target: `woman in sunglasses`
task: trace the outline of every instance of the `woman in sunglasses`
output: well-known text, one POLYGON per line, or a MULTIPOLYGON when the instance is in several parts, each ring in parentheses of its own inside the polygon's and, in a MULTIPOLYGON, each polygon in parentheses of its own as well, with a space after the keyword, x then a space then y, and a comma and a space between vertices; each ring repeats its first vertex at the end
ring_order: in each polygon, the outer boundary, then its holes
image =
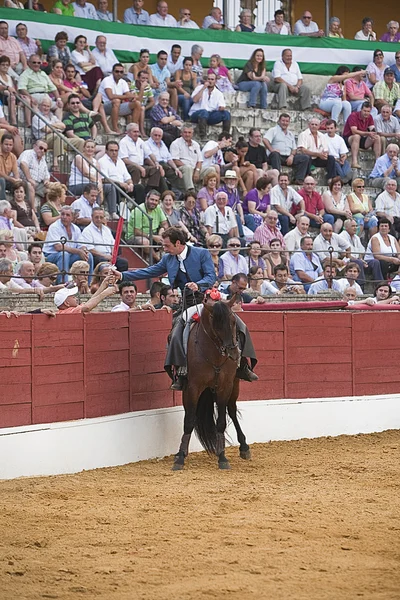
POLYGON ((369 63, 366 70, 367 74, 367 85, 371 90, 377 82, 384 80, 384 72, 388 65, 384 63, 384 54, 382 50, 376 49, 373 54, 373 61, 369 63))
POLYGON ((216 276, 218 277, 220 266, 220 261, 219 254, 222 248, 223 240, 219 235, 215 234, 211 234, 207 239, 207 248, 210 253, 212 261, 214 265, 216 276))
POLYGON ((65 284, 56 285, 56 281, 59 274, 58 268, 55 264, 49 263, 43 263, 39 268, 36 274, 36 279, 32 283, 32 287, 38 288, 42 289, 44 293, 53 293, 62 288, 65 287, 65 284))
POLYGON ((360 237, 364 229, 368 229, 370 236, 374 235, 377 231, 378 220, 372 205, 371 199, 364 192, 365 188, 365 184, 364 180, 360 178, 355 178, 352 183, 352 192, 347 196, 348 206, 359 228, 358 233, 360 237))

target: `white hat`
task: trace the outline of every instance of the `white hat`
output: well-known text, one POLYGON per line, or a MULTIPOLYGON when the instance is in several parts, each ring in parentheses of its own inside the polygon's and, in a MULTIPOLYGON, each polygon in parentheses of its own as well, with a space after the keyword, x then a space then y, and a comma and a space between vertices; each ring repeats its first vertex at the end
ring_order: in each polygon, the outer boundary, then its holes
POLYGON ((238 177, 238 176, 235 171, 231 170, 228 170, 224 173, 226 174, 222 177, 225 179, 237 179, 238 177))
POLYGON ((66 299, 70 296, 76 295, 78 292, 78 287, 74 286, 76 287, 70 288, 63 288, 54 293, 54 302, 57 307, 59 307, 64 303, 66 299))

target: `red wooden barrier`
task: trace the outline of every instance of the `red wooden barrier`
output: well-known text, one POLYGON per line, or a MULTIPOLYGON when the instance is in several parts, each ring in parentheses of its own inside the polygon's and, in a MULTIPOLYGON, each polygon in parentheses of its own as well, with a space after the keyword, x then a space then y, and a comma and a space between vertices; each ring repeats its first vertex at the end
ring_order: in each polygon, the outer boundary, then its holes
MULTIPOLYGON (((145 311, 137 313, 95 313, 87 315, 60 315, 53 319, 37 314, 8 319, 0 315, 0 427, 4 427, 87 418, 177 405, 181 404, 181 394, 169 390, 170 381, 163 368, 171 317, 164 311, 153 313, 145 311)), ((400 390, 400 313, 300 312, 247 312, 240 314, 250 329, 258 357, 258 382, 241 384, 240 400, 255 400, 395 393, 400 390)))

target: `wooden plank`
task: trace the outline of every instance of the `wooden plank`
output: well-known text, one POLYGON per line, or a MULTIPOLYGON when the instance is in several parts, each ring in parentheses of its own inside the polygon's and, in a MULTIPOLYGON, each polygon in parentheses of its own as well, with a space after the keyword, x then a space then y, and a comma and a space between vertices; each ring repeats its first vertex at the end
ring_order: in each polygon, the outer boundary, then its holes
POLYGON ((260 400, 279 399, 284 398, 284 390, 283 379, 265 382, 263 381, 258 381, 250 383, 241 381, 238 401, 260 400))
POLYGON ((157 392, 169 389, 171 382, 170 378, 168 377, 167 373, 163 372, 164 373, 153 373, 151 376, 145 377, 138 375, 131 375, 131 389, 134 394, 139 393, 143 393, 147 392, 150 396, 153 392, 157 392))
POLYGON ((122 351, 102 352, 92 353, 88 355, 86 367, 86 375, 102 374, 109 373, 127 371, 129 370, 129 350, 120 350, 122 351))
POLYGON ((258 331, 264 332, 279 331, 283 331, 283 313, 273 312, 259 312, 241 312, 237 314, 246 324, 251 332, 258 331))
POLYGON ((398 394, 400 391, 400 386, 399 382, 394 382, 378 381, 375 383, 360 383, 356 384, 355 389, 355 394, 363 396, 364 395, 371 395, 394 394, 398 394))
POLYGON ((163 333, 158 331, 153 331, 149 330, 145 336, 141 333, 136 334, 131 331, 130 338, 131 354, 140 354, 144 353, 164 350, 167 342, 168 332, 163 333))
POLYGON ((351 363, 352 357, 351 348, 347 347, 343 348, 335 346, 333 347, 323 347, 289 347, 287 351, 287 364, 299 364, 312 365, 315 363, 323 364, 338 363, 351 363))
POLYGON ((261 350, 257 352, 258 365, 265 366, 271 365, 274 366, 283 365, 283 359, 284 355, 283 351, 279 350, 261 350))
POLYGON ((83 363, 72 363, 70 364, 59 364, 54 368, 50 368, 47 366, 38 365, 33 368, 33 380, 34 384, 39 384, 45 383, 49 384, 58 383, 66 383, 71 384, 74 382, 83 380, 83 363))
POLYGON ((0 406, 15 404, 25 404, 31 402, 31 383, 21 383, 7 384, 1 383, 0 406))
POLYGON ((164 365, 166 353, 166 349, 158 352, 146 353, 142 354, 144 355, 136 354, 131 354, 130 369, 131 374, 135 375, 152 373, 164 371, 164 365))
POLYGON ((78 420, 84 418, 84 407, 83 402, 72 402, 67 404, 33 407, 32 411, 33 413, 33 423, 35 424, 67 421, 72 420, 78 420))
POLYGON ((287 312, 287 324, 288 328, 297 327, 308 329, 311 333, 315 327, 322 328, 328 327, 337 328, 351 328, 351 313, 341 312, 319 312, 287 312))
POLYGON ((172 325, 172 315, 168 314, 165 310, 158 310, 154 313, 147 311, 129 313, 129 324, 132 334, 135 335, 142 333, 146 334, 150 331, 162 331, 169 332, 172 325))
POLYGON ((77 381, 72 384, 66 383, 54 383, 50 384, 46 383, 41 385, 34 385, 32 391, 32 403, 34 408, 41 406, 58 405, 69 404, 72 402, 84 402, 84 382, 83 381, 77 381))
POLYGON ((21 332, 25 331, 30 332, 31 330, 32 318, 34 317, 31 315, 20 315, 18 318, 14 317, 7 318, 6 315, 0 315, 0 329, 1 333, 11 331, 21 332))
POLYGON ((86 392, 88 396, 99 395, 105 395, 113 393, 129 391, 130 381, 130 375, 128 371, 124 372, 112 373, 103 373, 96 375, 88 375, 86 382, 86 392))
POLYGON ((39 365, 54 365, 70 363, 83 363, 83 346, 70 346, 66 345, 61 347, 41 348, 35 348, 34 359, 34 366, 39 365))
POLYGON ((173 394, 174 402, 174 406, 182 406, 183 402, 182 401, 182 392, 174 391, 173 394))
POLYGON ((0 371, 0 393, 2 390, 2 386, 5 384, 23 384, 31 382, 31 370, 30 366, 14 366, 13 368, 5 367, 1 364, 0 371))
POLYGON ((35 348, 44 347, 74 346, 83 345, 83 329, 61 330, 53 330, 47 331, 44 327, 43 330, 35 330, 34 334, 35 344, 35 348))
POLYGON ((153 409, 162 408, 166 408, 174 406, 174 398, 172 390, 168 390, 161 395, 156 394, 151 397, 150 404, 150 408, 153 409))
POLYGON ((62 315, 58 314, 55 318, 50 318, 44 315, 34 315, 33 322, 33 328, 36 337, 37 332, 44 331, 64 331, 83 330, 83 314, 70 314, 62 315))
POLYGON ((323 327, 315 326, 312 328, 308 329, 301 327, 289 327, 287 330, 287 345, 288 349, 292 347, 333 346, 337 345, 341 347, 351 347, 351 328, 333 327, 323 327))
POLYGON ((0 348, 0 363, 2 367, 20 367, 27 366, 31 364, 31 348, 17 348, 0 348))
POLYGON ((379 366, 381 367, 375 367, 363 368, 361 367, 356 370, 356 384, 369 383, 375 384, 382 382, 386 382, 390 383, 399 382, 399 390, 400 388, 400 373, 398 367, 395 368, 391 366, 385 367, 379 366))
POLYGON ((113 329, 128 328, 128 319, 129 313, 125 312, 102 312, 98 313, 89 313, 85 314, 86 328, 87 332, 105 330, 108 332, 113 329))
POLYGON ((151 402, 150 394, 145 392, 141 393, 131 394, 130 399, 130 411, 136 411, 149 410, 151 402))
POLYGON ((400 349, 400 331, 394 330, 393 331, 387 330, 380 331, 359 331, 355 332, 353 343, 356 350, 363 354, 368 353, 370 347, 376 350, 381 349, 386 355, 389 349, 391 351, 400 349))
POLYGON ((260 381, 264 381, 265 382, 279 379, 283 380, 284 369, 283 365, 270 365, 260 366, 258 363, 255 369, 260 381))
POLYGON ((379 332, 386 330, 392 331, 395 330, 400 330, 400 311, 388 311, 384 312, 378 311, 370 312, 362 312, 360 313, 356 312, 352 314, 353 320, 353 327, 356 332, 364 331, 379 332))
MULTIPOLYGON (((287 370, 288 383, 298 383, 300 382, 307 383, 311 389, 316 382, 352 382, 352 375, 351 364, 332 364, 328 365, 314 364, 307 369, 300 365, 288 365, 287 370)), ((331 395, 328 392, 326 396, 331 395)))
POLYGON ((264 350, 274 351, 273 350, 279 351, 283 351, 283 332, 253 332, 251 335, 252 339, 256 352, 264 350))
MULTIPOLYGON (((31 411, 32 412, 30 403, 26 403, 24 404, 20 404, 2 405, 0 413, 0 428, 13 427, 28 425, 32 423, 31 411)), ((4 456, 3 459, 7 459, 4 456)))
POLYGON ((31 348, 31 332, 29 331, 19 330, 17 329, 13 331, 1 331, 0 338, 1 348, 9 348, 13 349, 16 345, 16 342, 18 342, 18 348, 31 348))
POLYGON ((350 381, 345 382, 341 381, 328 382, 314 381, 312 382, 294 383, 290 382, 287 386, 287 398, 299 399, 304 398, 323 398, 347 396, 352 396, 352 382, 350 381))
POLYGON ((359 352, 355 357, 354 363, 357 370, 372 367, 391 367, 397 371, 400 363, 400 348, 394 349, 389 353, 375 348, 371 348, 366 352, 359 352))
POLYGON ((129 390, 127 390, 122 392, 118 391, 108 393, 100 395, 88 395, 85 401, 85 410, 86 418, 91 418, 110 415, 126 413, 130 411, 129 390))
POLYGON ((100 330, 86 330, 86 351, 90 358, 90 353, 105 351, 107 352, 117 350, 125 350, 129 349, 129 331, 127 326, 126 328, 112 329, 106 331, 100 330))

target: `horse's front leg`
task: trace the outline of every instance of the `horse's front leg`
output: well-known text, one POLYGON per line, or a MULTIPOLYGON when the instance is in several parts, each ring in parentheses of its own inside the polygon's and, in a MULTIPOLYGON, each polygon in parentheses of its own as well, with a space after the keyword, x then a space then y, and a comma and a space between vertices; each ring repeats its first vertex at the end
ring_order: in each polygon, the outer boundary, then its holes
POLYGON ((230 398, 228 402, 228 413, 234 425, 236 431, 239 444, 240 448, 239 449, 241 459, 250 460, 251 458, 251 453, 249 445, 247 443, 245 435, 242 430, 239 423, 237 413, 237 400, 239 393, 239 380, 235 379, 232 393, 230 398))
POLYGON ((185 411, 184 422, 184 431, 178 452, 175 456, 172 471, 182 470, 184 466, 184 461, 188 454, 190 438, 194 428, 197 402, 192 399, 199 396, 194 396, 195 392, 188 386, 183 393, 183 403, 185 411))
POLYGON ((226 412, 226 401, 217 401, 218 415, 216 425, 217 431, 217 435, 216 454, 218 457, 218 464, 219 468, 225 470, 230 469, 230 465, 228 460, 225 455, 225 432, 227 423, 226 412))

